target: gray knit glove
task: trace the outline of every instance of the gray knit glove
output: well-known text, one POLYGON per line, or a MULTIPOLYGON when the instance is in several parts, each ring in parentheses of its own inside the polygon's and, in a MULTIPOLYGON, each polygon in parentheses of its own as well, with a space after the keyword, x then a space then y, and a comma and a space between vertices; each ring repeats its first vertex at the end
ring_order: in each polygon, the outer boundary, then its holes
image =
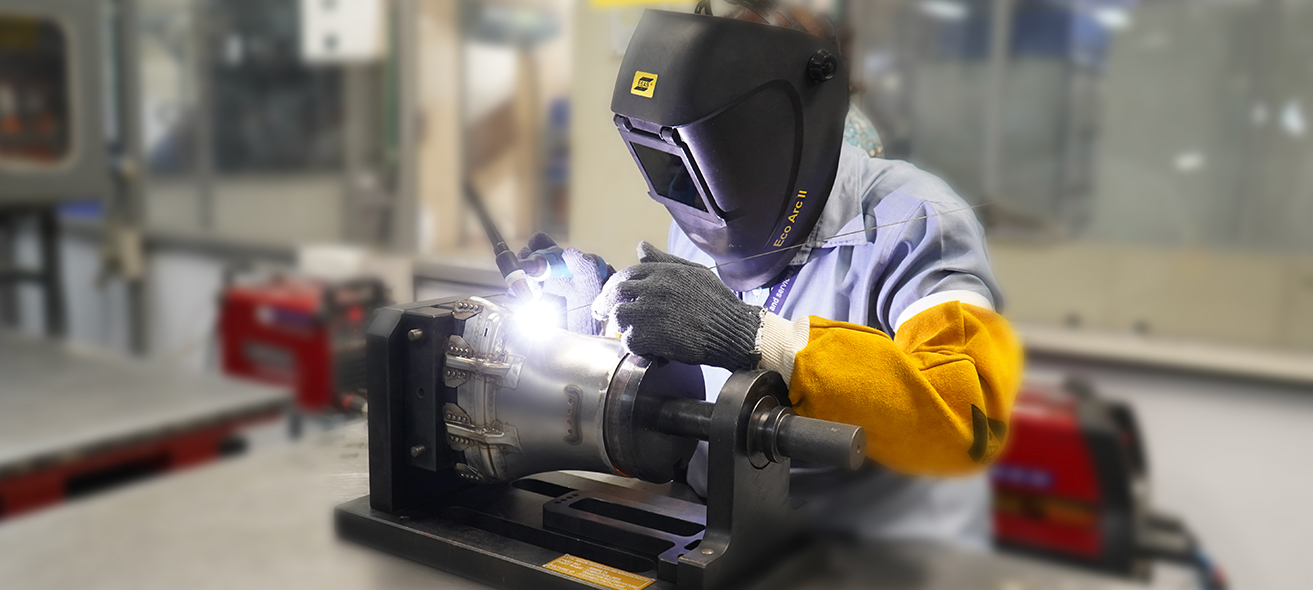
POLYGON ((521 260, 525 259, 534 253, 553 254, 560 257, 568 268, 568 273, 553 272, 552 276, 541 283, 544 294, 565 298, 567 311, 566 328, 572 332, 591 335, 600 335, 605 324, 592 318, 590 307, 600 293, 605 282, 615 271, 598 256, 572 248, 561 249, 548 234, 538 232, 529 238, 527 247, 518 252, 521 260))
POLYGON ((635 354, 658 357, 687 364, 716 366, 734 370, 753 367, 759 361, 756 339, 762 320, 762 308, 744 303, 708 268, 666 253, 643 241, 639 247, 640 263, 617 272, 606 284, 593 306, 593 317, 603 321, 612 319, 622 334, 625 346, 635 354))

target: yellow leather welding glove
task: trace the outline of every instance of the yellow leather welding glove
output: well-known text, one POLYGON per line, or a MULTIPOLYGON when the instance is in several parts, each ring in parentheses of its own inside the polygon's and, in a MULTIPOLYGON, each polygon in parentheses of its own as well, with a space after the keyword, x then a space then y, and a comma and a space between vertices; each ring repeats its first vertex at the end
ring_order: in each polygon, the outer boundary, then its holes
POLYGON ((792 322, 768 313, 762 337, 762 367, 780 372, 789 383, 791 400, 798 415, 862 426, 866 431, 868 457, 894 470, 915 475, 963 475, 983 469, 998 453, 1007 437, 1007 424, 1021 378, 1023 358, 1020 345, 1006 320, 992 310, 952 300, 921 312, 902 323, 893 339, 875 328, 813 316, 792 322))

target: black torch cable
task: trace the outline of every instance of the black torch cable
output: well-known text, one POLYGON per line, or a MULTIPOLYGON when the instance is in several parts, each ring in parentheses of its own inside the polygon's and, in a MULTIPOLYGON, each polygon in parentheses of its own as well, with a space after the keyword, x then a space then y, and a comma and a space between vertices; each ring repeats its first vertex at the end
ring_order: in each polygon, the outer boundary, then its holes
POLYGON ((466 181, 463 185, 467 201, 473 209, 492 245, 497 266, 503 277, 507 277, 520 268, 517 256, 512 252, 487 211, 482 198, 470 182, 466 181))

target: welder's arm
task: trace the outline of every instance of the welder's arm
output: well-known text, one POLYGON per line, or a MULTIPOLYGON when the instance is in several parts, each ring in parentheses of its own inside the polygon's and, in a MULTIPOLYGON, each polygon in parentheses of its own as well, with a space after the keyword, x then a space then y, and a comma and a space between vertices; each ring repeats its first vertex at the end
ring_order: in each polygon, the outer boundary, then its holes
POLYGON ((989 309, 951 300, 915 314, 898 328, 894 339, 871 327, 828 320, 814 316, 791 322, 769 313, 766 317, 761 347, 763 368, 779 371, 790 384, 790 396, 799 415, 863 426, 867 434, 867 456, 897 471, 921 475, 957 475, 979 470, 992 460, 1006 438, 1008 419, 1021 376, 1022 352, 1006 320, 989 309))

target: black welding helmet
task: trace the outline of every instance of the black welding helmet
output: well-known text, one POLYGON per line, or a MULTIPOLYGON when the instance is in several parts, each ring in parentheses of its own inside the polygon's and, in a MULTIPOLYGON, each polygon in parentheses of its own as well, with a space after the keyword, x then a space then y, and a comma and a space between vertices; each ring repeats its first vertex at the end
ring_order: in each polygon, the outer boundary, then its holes
POLYGON ((820 215, 836 176, 848 102, 848 78, 834 43, 796 29, 711 16, 647 10, 637 26, 619 72, 612 99, 616 125, 648 183, 651 197, 664 205, 687 236, 716 261, 721 279, 734 290, 745 291, 766 285, 784 269, 798 250, 786 248, 805 242, 820 215))

